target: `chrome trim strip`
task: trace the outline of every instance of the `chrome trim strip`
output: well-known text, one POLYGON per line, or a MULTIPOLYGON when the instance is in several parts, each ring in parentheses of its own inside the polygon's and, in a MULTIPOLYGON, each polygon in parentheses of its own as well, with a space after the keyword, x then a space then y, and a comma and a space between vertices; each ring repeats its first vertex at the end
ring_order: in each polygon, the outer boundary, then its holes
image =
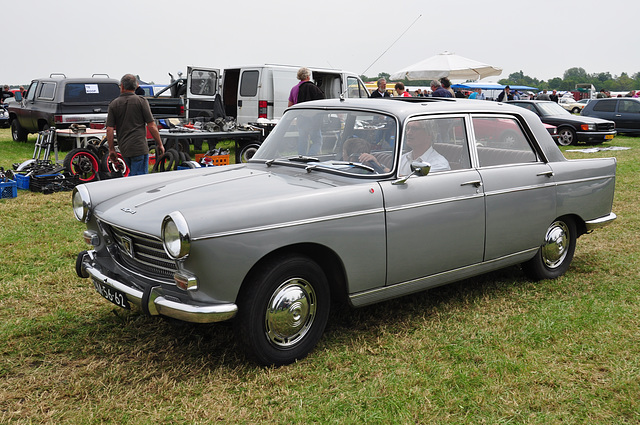
POLYGON ((601 217, 591 220, 586 221, 585 223, 587 231, 588 232, 604 227, 612 223, 618 216, 612 212, 606 216, 601 217))
POLYGON ((372 298, 371 304, 378 300, 390 298, 387 293, 396 292, 392 297, 399 297, 407 294, 424 290, 434 286, 438 286, 461 280, 493 270, 493 264, 518 257, 533 255, 539 248, 539 247, 529 249, 494 259, 427 276, 403 282, 388 286, 380 287, 365 291, 349 295, 351 301, 355 306, 360 306, 370 304, 366 301, 357 301, 368 297, 372 298))
POLYGON ((448 198, 444 198, 435 200, 416 203, 408 204, 392 207, 387 208, 386 212, 393 212, 410 209, 423 207, 430 206, 458 201, 462 201, 475 198, 480 198, 485 195, 482 193, 475 194, 475 193, 468 196, 464 196, 448 198))
POLYGON ((313 218, 273 224, 248 228, 234 230, 223 232, 207 234, 197 237, 192 238, 192 241, 204 240, 206 239, 222 237, 263 231, 279 229, 323 222, 327 221, 343 219, 383 213, 385 212, 384 208, 375 208, 375 209, 353 212, 313 218))
POLYGON ((594 181, 610 179, 615 178, 615 174, 610 174, 612 175, 601 176, 591 177, 589 178, 577 179, 562 181, 557 181, 556 184, 557 186, 564 185, 573 184, 577 183, 594 181))

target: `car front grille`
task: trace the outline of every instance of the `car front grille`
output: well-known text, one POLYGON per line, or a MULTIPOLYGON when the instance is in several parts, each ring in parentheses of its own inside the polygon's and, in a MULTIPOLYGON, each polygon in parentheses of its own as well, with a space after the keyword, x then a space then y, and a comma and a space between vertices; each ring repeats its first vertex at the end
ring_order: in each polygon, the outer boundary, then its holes
POLYGON ((110 229, 116 243, 117 253, 115 260, 127 268, 131 269, 136 272, 150 278, 165 281, 173 281, 173 276, 177 269, 175 262, 169 258, 163 248, 162 242, 158 239, 139 233, 111 226, 110 229))
POLYGON ((596 125, 597 130, 600 131, 610 131, 615 129, 615 123, 611 122, 609 123, 600 123, 596 125))

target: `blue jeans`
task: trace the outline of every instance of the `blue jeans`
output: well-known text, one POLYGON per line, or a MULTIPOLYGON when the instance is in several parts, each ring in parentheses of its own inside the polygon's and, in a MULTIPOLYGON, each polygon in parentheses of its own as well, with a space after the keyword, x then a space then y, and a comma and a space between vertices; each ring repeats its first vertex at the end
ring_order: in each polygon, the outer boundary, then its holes
POLYGON ((124 157, 124 160, 130 170, 129 176, 148 174, 149 162, 149 154, 143 154, 145 155, 140 155, 132 157, 124 157))

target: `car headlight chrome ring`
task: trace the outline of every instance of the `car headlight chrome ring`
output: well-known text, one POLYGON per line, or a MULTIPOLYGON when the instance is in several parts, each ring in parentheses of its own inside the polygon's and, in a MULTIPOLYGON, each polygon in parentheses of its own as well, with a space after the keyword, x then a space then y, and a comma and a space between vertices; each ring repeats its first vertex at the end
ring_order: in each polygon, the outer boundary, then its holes
POLYGON ((161 231, 163 246, 168 256, 175 260, 180 260, 185 258, 189 255, 191 242, 189 230, 186 220, 180 212, 174 211, 168 215, 163 219, 161 231))
POLYGON ((74 215, 76 219, 82 222, 86 223, 90 220, 91 202, 90 196, 88 191, 84 185, 79 185, 74 188, 72 195, 72 204, 74 215))

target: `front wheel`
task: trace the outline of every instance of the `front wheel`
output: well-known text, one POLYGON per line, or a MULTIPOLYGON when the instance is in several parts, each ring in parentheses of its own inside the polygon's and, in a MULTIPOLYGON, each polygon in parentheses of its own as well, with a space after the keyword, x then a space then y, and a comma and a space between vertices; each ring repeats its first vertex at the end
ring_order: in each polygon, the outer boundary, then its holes
POLYGON ((547 230, 544 242, 532 259, 523 264, 523 269, 526 275, 533 280, 554 279, 564 274, 568 269, 573 258, 575 250, 577 235, 576 227, 573 220, 561 218, 554 221, 547 230))
POLYGON ((581 111, 581 109, 577 107, 575 107, 570 111, 575 114, 579 114, 581 111))
POLYGON ((558 129, 558 144, 562 146, 566 146, 573 145, 577 143, 576 133, 573 129, 566 127, 558 129))
POLYGON ((329 316, 330 306, 330 292, 327 278, 318 264, 305 256, 292 255, 279 257, 260 266, 243 287, 238 302, 238 314, 235 320, 236 333, 248 356, 261 365, 285 365, 303 358, 315 347, 322 335, 329 316))
POLYGON ((15 141, 26 142, 28 137, 28 133, 20 124, 17 118, 14 118, 11 122, 11 126, 10 124, 11 129, 12 139, 15 141))

